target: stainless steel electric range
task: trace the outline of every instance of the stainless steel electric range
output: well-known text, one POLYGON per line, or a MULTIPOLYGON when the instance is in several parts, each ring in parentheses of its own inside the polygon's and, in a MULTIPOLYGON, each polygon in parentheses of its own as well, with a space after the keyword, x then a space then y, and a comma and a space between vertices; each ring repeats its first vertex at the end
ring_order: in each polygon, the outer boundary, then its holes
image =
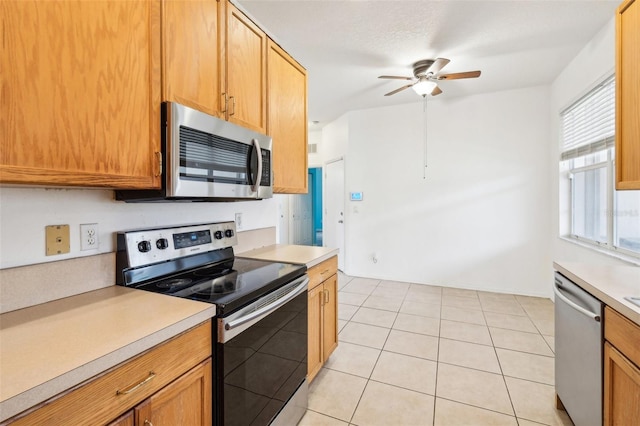
POLYGON ((213 425, 241 425, 296 424, 304 414, 307 404, 307 294, 308 280, 305 266, 300 265, 235 258, 233 248, 237 242, 235 222, 225 222, 127 231, 117 233, 116 273, 118 285, 216 304, 216 314, 213 340, 214 368, 213 425))

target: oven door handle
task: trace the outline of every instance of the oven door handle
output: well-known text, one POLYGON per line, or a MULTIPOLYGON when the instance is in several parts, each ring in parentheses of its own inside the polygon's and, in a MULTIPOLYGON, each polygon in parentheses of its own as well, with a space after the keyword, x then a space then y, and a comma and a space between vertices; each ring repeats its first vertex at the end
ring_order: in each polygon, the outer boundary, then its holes
POLYGON ((224 331, 230 331, 247 323, 254 320, 256 322, 274 311, 302 293, 307 290, 309 281, 308 277, 306 275, 291 283, 292 284, 300 280, 300 284, 297 286, 286 295, 265 306, 262 307, 248 314, 224 323, 224 331))

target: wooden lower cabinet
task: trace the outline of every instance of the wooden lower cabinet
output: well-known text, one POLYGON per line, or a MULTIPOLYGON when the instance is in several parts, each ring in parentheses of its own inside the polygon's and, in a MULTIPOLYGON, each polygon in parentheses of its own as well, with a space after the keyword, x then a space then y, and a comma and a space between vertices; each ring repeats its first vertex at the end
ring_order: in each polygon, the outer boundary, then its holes
POLYGON ((212 345, 211 322, 207 321, 102 374, 90 381, 67 391, 42 404, 27 414, 19 415, 7 422, 13 426, 28 425, 72 425, 107 424, 120 426, 133 425, 210 425, 212 421, 212 370, 211 363, 212 345))
POLYGON ((334 257, 308 270, 310 281, 310 288, 308 294, 308 367, 307 379, 311 381, 315 377, 338 344, 337 315, 337 258, 334 257))
POLYGON ((627 358, 618 351, 609 343, 605 341, 604 356, 604 425, 640 425, 640 369, 627 358))
POLYGON ((326 299, 323 306, 323 360, 326 361, 336 348, 338 343, 337 318, 337 275, 336 273, 323 283, 323 291, 326 295, 326 299))
POLYGON ((640 327, 613 309, 607 306, 605 310, 605 319, 604 323, 605 331, 604 358, 604 426, 620 425, 640 425, 640 327))
POLYGON ((212 424, 212 363, 210 358, 158 392, 135 408, 135 426, 158 425, 204 426, 212 424))

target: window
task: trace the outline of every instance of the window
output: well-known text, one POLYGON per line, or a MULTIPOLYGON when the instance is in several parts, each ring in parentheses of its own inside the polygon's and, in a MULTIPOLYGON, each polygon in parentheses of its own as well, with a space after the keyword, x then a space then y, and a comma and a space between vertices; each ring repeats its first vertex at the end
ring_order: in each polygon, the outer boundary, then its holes
POLYGON ((569 212, 566 216, 569 223, 564 232, 568 237, 609 250, 640 258, 640 191, 615 191, 615 150, 614 146, 615 134, 615 77, 610 77, 561 113, 562 139, 562 150, 560 163, 561 175, 561 195, 568 207, 569 212))

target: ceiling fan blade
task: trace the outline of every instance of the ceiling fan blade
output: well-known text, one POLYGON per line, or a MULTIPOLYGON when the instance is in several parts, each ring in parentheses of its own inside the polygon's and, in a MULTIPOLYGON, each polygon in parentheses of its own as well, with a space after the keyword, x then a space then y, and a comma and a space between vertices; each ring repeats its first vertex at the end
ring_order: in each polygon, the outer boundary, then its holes
POLYGON ((435 78, 438 80, 452 80, 456 79, 475 78, 479 77, 481 75, 481 71, 477 70, 479 71, 473 71, 456 73, 439 75, 435 78))
POLYGON ((441 89, 437 86, 432 90, 431 95, 432 96, 436 96, 442 93, 443 93, 441 89))
POLYGON ((404 86, 395 90, 385 94, 384 96, 390 96, 395 94, 401 91, 413 86, 413 84, 409 84, 409 85, 404 86))
POLYGON ((384 76, 380 76, 377 78, 384 79, 392 79, 409 80, 413 80, 413 78, 411 77, 396 76, 392 76, 382 75, 384 76))
POLYGON ((450 60, 445 58, 437 58, 427 71, 427 72, 431 73, 436 74, 450 62, 450 60))

